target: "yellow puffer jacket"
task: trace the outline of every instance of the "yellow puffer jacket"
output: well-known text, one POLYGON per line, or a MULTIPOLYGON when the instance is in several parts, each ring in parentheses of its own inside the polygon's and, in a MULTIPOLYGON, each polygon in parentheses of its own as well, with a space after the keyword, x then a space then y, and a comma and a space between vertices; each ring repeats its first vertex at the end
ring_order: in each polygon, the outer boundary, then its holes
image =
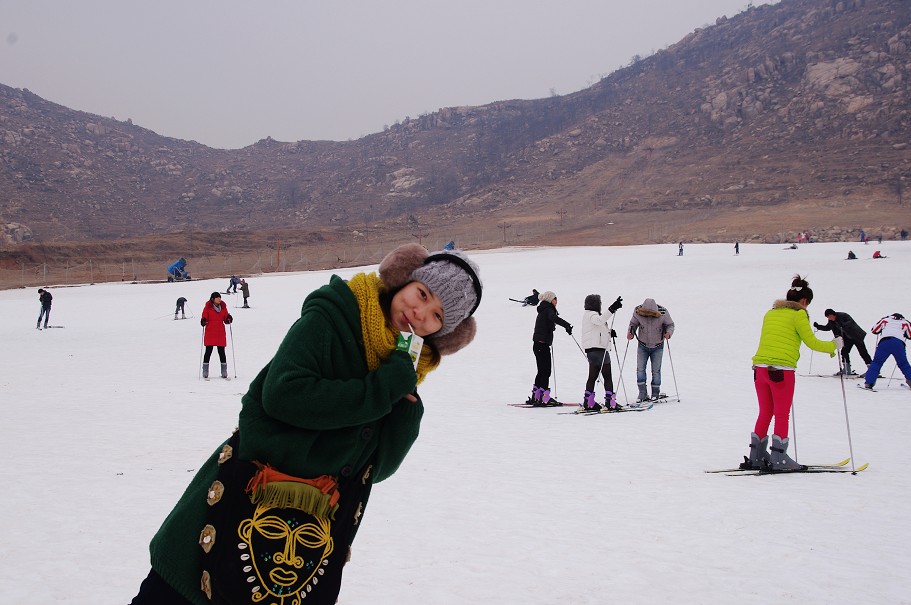
POLYGON ((799 303, 778 299, 764 317, 758 349, 752 360, 754 365, 764 365, 795 369, 800 355, 800 347, 801 341, 812 349, 820 352, 829 353, 830 357, 834 357, 836 349, 834 341, 824 341, 817 339, 813 333, 806 310, 799 303))

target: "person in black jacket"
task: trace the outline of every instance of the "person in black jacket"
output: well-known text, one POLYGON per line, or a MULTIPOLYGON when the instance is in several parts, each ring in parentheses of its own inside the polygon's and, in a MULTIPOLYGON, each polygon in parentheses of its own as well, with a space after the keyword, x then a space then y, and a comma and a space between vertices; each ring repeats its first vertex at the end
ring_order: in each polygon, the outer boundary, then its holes
POLYGON ((572 335, 572 325, 560 318, 556 309, 557 298, 554 292, 546 291, 538 295, 540 302, 537 308, 537 315, 533 335, 533 351, 537 366, 537 372, 533 386, 532 394, 527 403, 534 405, 562 405, 550 397, 549 381, 552 370, 551 349, 555 328, 557 324, 563 327, 568 334, 572 335))
POLYGON ((42 317, 44 321, 44 328, 48 328, 48 322, 52 304, 52 296, 48 290, 38 288, 38 293, 41 306, 37 323, 36 328, 41 329, 42 317))
POLYGON ((832 309, 825 309, 825 315, 829 321, 825 324, 813 323, 815 328, 822 331, 832 331, 835 336, 841 336, 845 342, 841 353, 843 360, 843 369, 838 372, 848 375, 857 375, 852 371, 849 357, 851 349, 856 346, 858 352, 868 367, 872 360, 865 346, 864 341, 866 333, 853 319, 850 315, 844 312, 837 312, 832 309))

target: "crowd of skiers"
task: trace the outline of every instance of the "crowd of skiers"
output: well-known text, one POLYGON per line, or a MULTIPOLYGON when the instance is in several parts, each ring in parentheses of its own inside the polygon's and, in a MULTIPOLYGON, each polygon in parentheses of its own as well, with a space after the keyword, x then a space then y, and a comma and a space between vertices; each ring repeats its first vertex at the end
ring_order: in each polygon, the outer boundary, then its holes
MULTIPOLYGON (((848 313, 825 308, 826 323, 813 322, 813 329, 833 333, 833 341, 818 340, 811 327, 807 308, 814 298, 808 281, 797 275, 783 299, 776 300, 763 319, 757 351, 752 359, 753 375, 759 410, 750 441, 750 451, 740 468, 776 471, 790 471, 806 469, 787 454, 789 443, 788 431, 795 384, 795 373, 802 343, 816 351, 840 356, 839 373, 842 377, 859 376, 852 370, 850 354, 855 348, 865 364, 864 388, 873 389, 884 363, 892 357, 911 389, 911 370, 905 350, 905 340, 911 339, 911 323, 898 312, 882 317, 870 331, 879 338, 872 358, 864 343, 866 333, 848 313)), ((603 314, 600 294, 586 295, 583 306, 581 346, 589 366, 581 407, 588 410, 619 411, 610 364, 610 352, 615 344, 616 332, 611 328, 616 313, 623 305, 619 295, 603 314), (604 399, 600 404, 594 389, 599 376, 603 379, 604 399)), ((667 309, 649 297, 632 312, 625 338, 638 340, 636 377, 638 389, 637 404, 666 397, 661 391, 661 369, 664 349, 674 332, 675 325, 667 309), (645 370, 649 365, 651 369, 650 377, 645 370)), ((537 305, 537 317, 534 325, 532 349, 537 369, 531 393, 526 403, 533 406, 563 405, 552 398, 549 385, 552 368, 553 335, 558 325, 573 339, 573 326, 557 313, 558 298, 554 291, 534 291, 522 300, 523 306, 537 305)))
POLYGON ((899 313, 894 313, 880 319, 870 331, 879 336, 874 355, 871 359, 864 343, 865 333, 849 314, 828 308, 824 312, 827 324, 812 323, 817 330, 833 332, 833 341, 820 341, 811 329, 807 309, 815 296, 807 280, 797 275, 783 299, 775 301, 771 309, 764 315, 758 350, 753 359, 754 382, 759 406, 759 412, 750 440, 750 453, 740 468, 779 471, 794 471, 807 469, 787 455, 789 443, 788 431, 795 384, 795 374, 801 342, 816 351, 828 353, 833 357, 840 352, 840 377, 856 375, 851 368, 850 353, 855 347, 867 366, 864 377, 864 388, 873 389, 883 365, 889 357, 893 357, 906 380, 907 384, 911 388, 911 367, 907 359, 904 340, 911 339, 911 324, 899 313), (769 436, 769 429, 774 419, 773 433, 769 436))
MULTIPOLYGON (((600 294, 591 294, 585 297, 583 306, 581 343, 575 342, 583 352, 588 363, 588 373, 581 405, 583 409, 591 411, 619 411, 623 407, 618 403, 611 370, 610 354, 617 335, 612 328, 617 311, 623 306, 620 295, 602 314, 602 303, 600 294), (603 380, 603 403, 600 403, 595 388, 599 375, 603 380)), ((636 373, 639 404, 665 397, 661 392, 661 369, 665 343, 674 333, 674 323, 667 309, 657 304, 653 298, 648 298, 634 309, 626 333, 627 340, 638 340, 636 373)), ((553 336, 558 324, 575 340, 572 325, 559 316, 557 309, 558 297, 553 291, 538 292, 535 288, 531 295, 522 300, 523 306, 537 305, 537 314, 532 337, 532 348, 537 370, 527 403, 534 406, 555 406, 563 404, 551 397, 550 380, 552 369, 552 352, 553 336)))

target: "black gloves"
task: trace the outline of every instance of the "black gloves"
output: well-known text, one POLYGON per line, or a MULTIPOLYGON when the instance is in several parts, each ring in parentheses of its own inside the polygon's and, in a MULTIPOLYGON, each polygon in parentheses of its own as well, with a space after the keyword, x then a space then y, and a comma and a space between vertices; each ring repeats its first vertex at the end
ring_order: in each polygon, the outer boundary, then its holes
POLYGON ((816 322, 814 322, 813 325, 815 329, 819 329, 822 327, 816 322))
POLYGON ((204 328, 207 324, 208 323, 206 318, 201 318, 200 321, 200 325, 204 328))
POLYGON ((616 339, 617 335, 616 331, 612 329, 611 328, 610 333, 612 339, 616 339))
POLYGON ((569 326, 565 328, 566 332, 568 335, 572 335, 572 330, 573 330, 572 326, 569 326))
POLYGON ((622 307, 622 297, 618 296, 616 300, 608 307, 608 311, 613 314, 622 307))
POLYGON ((225 319, 224 322, 227 326, 227 324, 231 324, 233 321, 233 317, 229 314, 228 314, 225 319))

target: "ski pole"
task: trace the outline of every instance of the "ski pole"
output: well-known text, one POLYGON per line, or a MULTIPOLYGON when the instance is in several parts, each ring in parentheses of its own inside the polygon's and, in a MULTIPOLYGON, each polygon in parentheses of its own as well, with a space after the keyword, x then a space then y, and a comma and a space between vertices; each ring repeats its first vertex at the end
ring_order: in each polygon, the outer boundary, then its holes
POLYGON ((234 378, 237 379, 236 366, 236 354, 234 346, 233 335, 233 324, 228 324, 231 341, 232 359, 234 370, 234 378))
MULTIPOLYGON (((622 365, 619 358, 619 354, 616 347, 616 340, 612 337, 614 345, 614 350, 618 365, 618 375, 617 379, 620 383, 624 398, 628 406, 629 404, 629 399, 627 391, 625 387, 625 382, 623 378, 622 369, 622 365)), ((627 341, 627 351, 628 347, 629 341, 627 341)), ((625 351, 624 358, 625 362, 626 353, 625 351)))
POLYGON ((887 386, 891 386, 891 383, 894 378, 895 371, 898 367, 896 361, 896 365, 893 368, 893 370, 887 382, 887 386))
POLYGON ((578 341, 576 339, 574 335, 570 334, 571 337, 579 349, 583 356, 587 359, 587 356, 585 352, 582 348, 578 341))
MULTIPOLYGON (((557 391, 557 379, 556 370, 555 357, 554 353, 553 346, 550 347, 551 356, 552 372, 554 379, 554 388, 553 390, 555 394, 557 391)), ((550 399, 555 399, 555 396, 550 399)))
POLYGON ((201 369, 203 357, 203 353, 205 346, 204 347, 205 326, 202 326, 201 346, 200 353, 200 359, 198 369, 198 380, 201 379, 201 369))
MULTIPOLYGON (((840 371, 840 380, 843 402, 845 414, 847 434, 848 438, 850 459, 851 459, 852 474, 856 475, 855 458, 854 460, 853 447, 849 421, 844 382, 844 373, 840 371)), ((839 359, 839 366, 841 371, 841 359, 839 359)))
POLYGON ((671 363, 672 375, 674 381, 676 394, 677 396, 677 401, 681 402, 679 390, 676 379, 670 345, 669 344, 669 339, 664 340, 666 341, 668 352, 668 356, 671 363))
MULTIPOLYGON (((808 374, 812 374, 812 370, 813 356, 814 350, 810 349, 811 352, 809 362, 808 374)), ((815 337, 817 333, 819 331, 814 328, 814 335, 815 337)))

